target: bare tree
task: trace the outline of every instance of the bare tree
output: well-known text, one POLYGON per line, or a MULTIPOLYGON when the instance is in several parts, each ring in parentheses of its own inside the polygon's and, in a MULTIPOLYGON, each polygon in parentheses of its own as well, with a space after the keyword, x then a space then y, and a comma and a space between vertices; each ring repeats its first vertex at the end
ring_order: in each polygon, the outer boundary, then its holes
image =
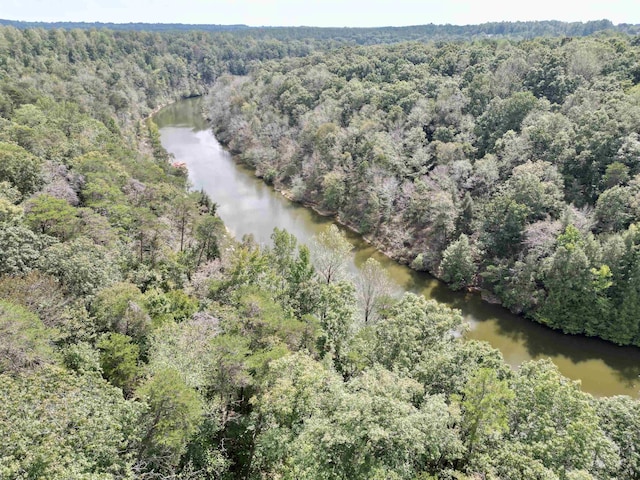
POLYGON ((328 284, 334 281, 345 279, 347 276, 348 267, 352 246, 345 237, 344 233, 340 231, 336 225, 332 224, 329 229, 321 233, 314 237, 311 250, 313 262, 319 274, 328 284))
POLYGON ((377 320, 379 314, 379 310, 384 307, 393 294, 393 288, 390 279, 381 264, 370 256, 361 268, 360 273, 356 279, 356 285, 358 298, 364 318, 364 322, 367 323, 377 320))

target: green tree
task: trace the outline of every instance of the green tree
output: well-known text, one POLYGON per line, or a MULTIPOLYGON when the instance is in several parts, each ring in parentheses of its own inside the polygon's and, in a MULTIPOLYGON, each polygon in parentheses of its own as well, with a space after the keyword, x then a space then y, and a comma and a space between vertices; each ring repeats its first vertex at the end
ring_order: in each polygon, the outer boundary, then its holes
POLYGON ((91 305, 90 309, 95 318, 97 328, 101 331, 116 332, 132 337, 138 341, 145 336, 149 328, 150 319, 144 308, 144 299, 142 294, 136 286, 130 283, 119 282, 100 290, 91 305))
POLYGON ((496 370, 483 368, 476 371, 469 379, 464 389, 461 404, 463 413, 462 424, 465 434, 465 441, 467 448, 467 456, 470 457, 474 454, 476 449, 490 448, 492 438, 498 438, 508 430, 508 417, 510 409, 510 404, 514 397, 514 393, 509 387, 507 381, 498 379, 496 370))
POLYGON ((23 208, 19 206, 14 205, 11 201, 7 199, 2 197, 0 192, 0 223, 11 225, 15 225, 20 220, 24 213, 23 208))
POLYGON ((403 297, 387 311, 381 321, 375 325, 376 336, 375 345, 372 353, 374 360, 388 369, 408 374, 412 372, 427 356, 432 355, 434 351, 440 349, 453 340, 453 332, 462 326, 462 318, 459 313, 442 304, 411 293, 405 293, 403 297))
POLYGON ((285 307, 291 307, 296 317, 301 318, 315 310, 319 300, 316 276, 316 272, 311 262, 311 256, 309 248, 305 245, 298 245, 295 236, 286 231, 275 228, 271 237, 273 242, 273 249, 269 252, 273 259, 274 265, 278 274, 279 284, 276 295, 285 307))
POLYGON ((36 232, 53 236, 58 238, 62 241, 70 239, 75 234, 79 227, 79 220, 77 216, 77 210, 70 205, 64 200, 56 198, 46 194, 41 194, 27 202, 25 219, 28 225, 36 232))
POLYGON ((135 217, 132 222, 132 229, 136 238, 138 259, 139 263, 148 262, 151 266, 155 266, 160 251, 164 243, 164 234, 168 227, 161 221, 151 209, 141 207, 134 210, 135 217))
POLYGON ((356 294, 353 284, 348 282, 340 281, 322 285, 318 315, 321 332, 318 340, 320 352, 332 359, 338 371, 344 372, 347 355, 350 341, 354 333, 354 324, 357 311, 356 294))
POLYGON ((0 478, 133 478, 133 444, 137 435, 140 405, 123 399, 121 392, 111 386, 101 378, 91 374, 81 375, 70 373, 59 367, 49 366, 36 372, 15 377, 0 374, 0 434, 3 440, 0 444, 0 478))
POLYGON ((567 74, 567 67, 565 57, 556 51, 548 52, 530 69, 525 78, 525 86, 529 88, 536 97, 546 97, 551 103, 562 103, 566 96, 574 90, 578 83, 576 79, 567 74))
POLYGON ((185 384, 183 379, 175 369, 166 369, 158 372, 141 386, 136 392, 137 397, 147 405, 141 419, 142 434, 138 456, 138 461, 144 464, 145 470, 153 471, 160 474, 170 472, 176 467, 189 442, 202 420, 203 408, 201 400, 196 392, 185 384))
POLYGON ((52 342, 55 337, 54 332, 46 328, 37 316, 22 307, 0 299, 0 373, 16 373, 44 364, 52 362, 53 358, 52 342))
POLYGON ((620 463, 615 473, 616 478, 623 480, 630 480, 636 477, 640 467, 640 451, 638 447, 640 443, 640 406, 636 400, 626 396, 616 396, 614 397, 604 397, 597 400, 596 406, 600 419, 601 428, 607 436, 613 440, 617 446, 620 457, 620 463))
POLYGON ((295 449, 297 437, 305 427, 305 422, 314 416, 330 411, 336 396, 342 387, 342 379, 306 354, 299 352, 274 361, 270 365, 262 385, 262 394, 257 398, 256 411, 252 416, 257 430, 256 445, 252 468, 254 474, 283 475, 293 467, 290 463, 292 453, 295 449))
POLYGON ((482 238, 488 258, 495 257, 509 257, 520 249, 524 234, 524 230, 530 211, 527 206, 519 203, 503 192, 495 195, 485 208, 482 232, 482 238))
POLYGON ((622 300, 614 315, 611 316, 616 320, 614 325, 609 326, 606 331, 606 337, 612 341, 619 344, 624 345, 632 344, 637 345, 640 340, 640 321, 637 314, 640 303, 640 264, 636 261, 630 268, 626 281, 622 287, 622 300))
POLYGON ((624 164, 620 162, 616 161, 608 165, 606 169, 605 174, 603 178, 604 185, 607 189, 624 184, 629 180, 629 168, 624 164))
POLYGON ((421 386, 416 382, 402 377, 378 367, 365 372, 360 376, 347 383, 344 394, 337 396, 328 410, 308 419, 292 447, 289 478, 308 478, 312 479, 333 478, 366 479, 376 478, 415 479, 419 473, 436 473, 440 464, 450 462, 459 456, 462 446, 455 430, 448 427, 451 419, 445 400, 438 396, 423 398, 417 407, 414 400, 421 397, 421 386))
POLYGON ((599 230, 606 232, 619 231, 627 227, 631 222, 633 217, 631 209, 632 197, 632 193, 629 187, 619 186, 615 186, 601 193, 596 203, 595 214, 599 230))
POLYGON ((79 237, 70 242, 53 245, 44 250, 39 262, 40 269, 57 277, 70 293, 79 296, 89 296, 95 294, 97 290, 106 286, 118 279, 119 271, 113 260, 113 253, 103 246, 97 245, 85 238, 79 237))
POLYGON ((218 217, 207 215, 200 218, 196 224, 195 232, 195 236, 197 243, 196 252, 196 266, 200 265, 202 261, 208 261, 220 257, 220 241, 224 231, 224 227, 221 221, 218 217))
POLYGON ((141 374, 139 363, 140 348, 133 342, 131 337, 118 333, 110 333, 103 336, 98 343, 97 346, 100 352, 100 364, 104 377, 113 385, 124 390, 125 395, 129 396, 133 391, 141 374))
POLYGON ((468 238, 465 234, 461 234, 458 240, 454 241, 445 249, 440 267, 442 274, 442 278, 445 282, 449 283, 454 290, 458 290, 471 284, 476 271, 476 267, 472 255, 472 251, 469 243, 468 238))
POLYGON ((0 223, 0 274, 14 274, 27 273, 38 267, 43 251, 48 247, 56 242, 54 238, 48 236, 36 234, 29 229, 21 225, 12 225, 5 223, 0 223))
POLYGON ((325 175, 322 183, 324 191, 324 205, 332 211, 338 211, 341 207, 344 201, 345 193, 345 185, 343 175, 336 172, 330 172, 325 175))
POLYGON ((563 180, 555 166, 548 162, 528 162, 518 166, 513 169, 511 178, 505 184, 505 193, 518 203, 528 207, 528 221, 535 220, 543 220, 550 216, 557 219, 564 206, 563 201, 563 180))
POLYGON ((507 131, 512 130, 518 132, 524 119, 529 112, 535 108, 538 103, 537 99, 529 92, 518 92, 506 99, 493 98, 488 107, 478 119, 476 123, 476 133, 478 136, 478 144, 480 149, 479 156, 482 157, 484 153, 493 151, 495 144, 507 131))
POLYGON ((211 353, 206 392, 207 398, 216 400, 221 412, 221 425, 225 427, 232 417, 234 404, 241 389, 250 385, 252 380, 249 373, 249 357, 251 353, 249 346, 249 340, 239 335, 231 334, 217 335, 211 342, 211 353))
POLYGON ((189 228, 195 220, 197 213, 197 205, 195 201, 194 195, 185 195, 187 194, 177 197, 173 205, 174 213, 173 218, 179 231, 180 239, 180 251, 183 251, 185 243, 185 239, 188 233, 189 228))
POLYGON ((508 438, 514 450, 541 461, 544 466, 552 470, 561 478, 568 478, 572 470, 585 470, 594 473, 597 478, 609 478, 617 467, 619 459, 613 443, 599 427, 600 422, 593 404, 588 395, 580 391, 579 384, 562 378, 555 365, 548 361, 529 362, 522 365, 512 386, 515 396, 510 413, 508 438))
POLYGON ((182 289, 175 289, 164 293, 156 288, 146 290, 142 304, 144 311, 148 312, 152 319, 155 325, 159 325, 168 321, 182 322, 189 319, 198 309, 198 301, 194 298, 188 295, 182 289))
POLYGON ((42 180, 41 168, 42 164, 41 160, 34 156, 18 145, 4 142, 0 142, 0 182, 6 181, 19 190, 23 199, 35 192, 42 184, 42 180))
POLYGON ((592 270, 590 262, 585 252, 585 243, 579 231, 570 224, 558 238, 556 251, 550 259, 544 278, 544 285, 547 292, 547 298, 536 314, 537 320, 554 328, 560 328, 566 333, 581 333, 588 332, 593 335, 596 331, 600 331, 598 324, 605 323, 609 313, 606 307, 606 291, 610 284, 607 277, 611 274, 607 266, 605 270, 592 270))

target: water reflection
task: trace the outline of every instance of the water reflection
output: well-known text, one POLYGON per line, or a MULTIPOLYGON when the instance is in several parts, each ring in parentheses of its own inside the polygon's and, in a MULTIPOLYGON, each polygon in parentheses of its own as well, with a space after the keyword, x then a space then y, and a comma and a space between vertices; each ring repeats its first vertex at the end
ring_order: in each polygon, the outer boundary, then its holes
MULTIPOLYGON (((353 232, 347 231, 348 238, 354 245, 353 269, 372 256, 382 263, 399 290, 419 293, 460 310, 472 329, 465 334, 467 338, 487 341, 501 351, 506 361, 514 367, 529 359, 551 358, 566 377, 582 381, 583 389, 597 395, 627 394, 636 396, 640 387, 638 380, 640 373, 640 349, 629 347, 619 347, 600 340, 562 334, 512 314, 502 307, 483 302, 478 294, 451 291, 442 283, 427 274, 414 271, 389 259, 369 245, 353 232)), ((302 206, 290 202, 254 176, 251 171, 238 165, 217 142, 200 114, 200 101, 192 99, 179 102, 164 109, 155 116, 165 148, 188 166, 190 179, 195 189, 204 189, 219 206, 218 213, 232 233, 238 238, 251 233, 259 244, 268 244, 274 227, 284 228, 295 235, 301 243, 309 243, 312 237, 329 226, 331 221, 302 206)))

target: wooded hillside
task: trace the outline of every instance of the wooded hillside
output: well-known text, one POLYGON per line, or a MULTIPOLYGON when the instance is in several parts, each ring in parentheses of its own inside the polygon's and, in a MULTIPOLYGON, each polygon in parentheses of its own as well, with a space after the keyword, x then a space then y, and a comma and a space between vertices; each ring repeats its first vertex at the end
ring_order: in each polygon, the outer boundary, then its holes
POLYGON ((189 190, 185 170, 171 165, 149 111, 178 97, 205 92, 216 81, 214 117, 221 136, 269 179, 304 199, 319 201, 350 219, 350 208, 366 206, 369 233, 400 224, 416 237, 422 266, 440 265, 467 257, 455 253, 485 245, 494 254, 469 254, 470 277, 451 277, 463 286, 489 261, 499 270, 538 255, 545 288, 568 288, 561 261, 585 275, 585 286, 599 293, 603 310, 614 307, 620 275, 635 276, 634 203, 616 224, 597 214, 606 193, 625 202, 635 199, 637 47, 627 38, 593 39, 557 46, 555 42, 406 45, 312 53, 306 44, 197 33, 171 34, 99 31, 0 28, 0 406, 0 478, 7 479, 455 479, 635 479, 640 468, 640 404, 630 397, 594 398, 567 379, 549 361, 527 362, 514 372, 487 343, 460 341, 454 333, 463 327, 460 313, 410 293, 398 299, 368 287, 383 274, 372 260, 361 278, 349 278, 344 267, 349 245, 336 227, 319 236, 312 252, 285 231, 274 231, 272 247, 229 239, 209 197, 189 190), (516 52, 540 52, 540 63, 568 50, 584 51, 585 64, 527 73, 533 57, 517 60, 516 52), (512 243, 489 227, 502 219, 514 217, 512 243), (217 77, 251 69, 253 81, 217 77), (362 196, 350 189, 369 178, 362 196), (305 60, 268 61, 298 55, 305 60), (583 159, 582 168, 571 167, 574 158, 583 159))
POLYGON ((605 36, 595 38, 424 44, 408 43, 391 46, 351 47, 261 65, 245 78, 227 78, 217 82, 212 94, 210 113, 218 137, 268 182, 291 193, 294 198, 332 212, 397 258, 442 278, 456 288, 479 286, 496 293, 506 307, 562 331, 598 336, 620 344, 640 345, 638 233, 636 223, 640 217, 640 42, 635 37, 605 36))

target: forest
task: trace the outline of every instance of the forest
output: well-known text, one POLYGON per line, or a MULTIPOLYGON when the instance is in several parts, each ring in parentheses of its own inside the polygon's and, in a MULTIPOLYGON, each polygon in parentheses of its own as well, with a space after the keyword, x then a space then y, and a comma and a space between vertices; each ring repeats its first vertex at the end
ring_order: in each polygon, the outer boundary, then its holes
POLYGON ((640 187, 640 43, 637 37, 612 36, 524 41, 483 41, 439 44, 405 43, 390 46, 348 47, 284 61, 265 62, 245 78, 223 77, 212 88, 210 114, 218 138, 262 177, 297 200, 338 215, 339 220, 366 235, 384 251, 420 270, 426 270, 450 283, 453 288, 482 287, 496 296, 507 308, 566 333, 597 336, 619 344, 640 345, 638 230, 640 187))
POLYGON ((262 39, 267 38, 282 40, 301 39, 335 43, 367 44, 394 43, 405 41, 462 40, 488 37, 528 39, 544 36, 564 37, 586 36, 599 32, 612 31, 634 35, 640 33, 640 25, 630 24, 614 24, 607 19, 584 22, 538 21, 492 22, 475 25, 437 25, 433 24, 396 27, 354 28, 347 27, 335 28, 303 26, 297 27, 250 27, 246 25, 217 25, 162 24, 134 23, 121 24, 113 23, 64 22, 29 22, 0 19, 0 25, 11 26, 22 29, 26 28, 87 29, 133 30, 159 32, 177 32, 192 31, 219 32, 232 31, 235 35, 262 39))
POLYGON ((379 266, 372 259, 356 279, 345 272, 349 243, 335 226, 317 237, 310 249, 285 231, 274 230, 270 247, 230 238, 207 195, 190 189, 185 170, 171 163, 150 113, 178 98, 209 94, 207 113, 219 138, 259 175, 297 200, 332 213, 416 268, 434 271, 456 288, 479 286, 492 290, 507 306, 567 332, 602 336, 618 343, 637 343, 639 334, 634 311, 640 291, 637 252, 640 48, 638 39, 616 31, 587 38, 421 42, 360 46, 312 37, 305 39, 256 38, 236 33, 18 29, 0 26, 0 405, 0 479, 380 479, 538 479, 543 480, 636 479, 640 468, 640 402, 628 396, 595 398, 559 373, 550 361, 528 362, 513 370, 488 343, 461 340, 455 333, 464 328, 461 313, 417 295, 388 296, 379 266))

